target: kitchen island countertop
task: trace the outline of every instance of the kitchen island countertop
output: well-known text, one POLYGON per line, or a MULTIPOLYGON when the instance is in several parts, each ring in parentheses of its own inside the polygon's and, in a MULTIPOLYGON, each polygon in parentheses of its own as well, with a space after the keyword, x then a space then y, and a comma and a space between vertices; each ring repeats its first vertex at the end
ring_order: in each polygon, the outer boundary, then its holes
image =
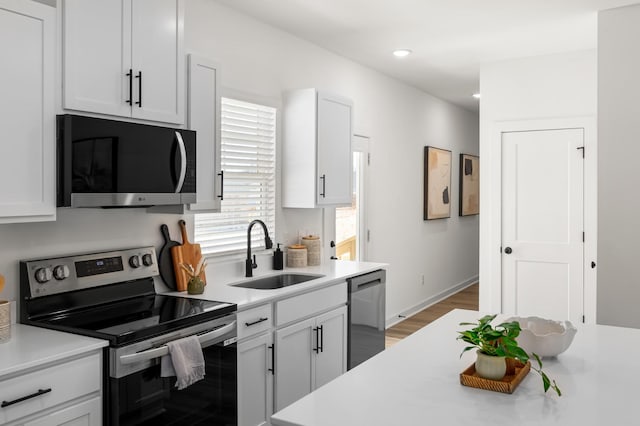
POLYGON ((465 343, 456 340, 460 322, 474 322, 483 315, 474 311, 454 310, 369 360, 273 415, 273 426, 326 426, 448 425, 492 425, 496 424, 529 425, 637 425, 639 421, 635 406, 638 394, 636 385, 640 380, 640 370, 634 366, 636 351, 640 346, 640 330, 598 325, 577 325, 578 332, 568 350, 556 358, 543 359, 543 370, 558 383, 564 395, 560 398, 551 390, 544 394, 540 376, 532 370, 512 395, 462 386, 459 382, 459 373, 474 362, 475 354, 470 351, 459 357, 465 343))

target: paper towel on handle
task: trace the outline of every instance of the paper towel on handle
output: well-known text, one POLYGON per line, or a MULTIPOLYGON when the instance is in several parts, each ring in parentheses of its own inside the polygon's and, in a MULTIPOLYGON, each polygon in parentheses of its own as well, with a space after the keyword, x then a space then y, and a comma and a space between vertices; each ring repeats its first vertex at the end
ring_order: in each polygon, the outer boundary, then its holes
POLYGON ((205 374, 205 367, 204 358, 199 340, 197 336, 191 336, 180 339, 167 343, 169 354, 161 358, 161 377, 177 376, 176 387, 181 390, 204 378, 205 374))

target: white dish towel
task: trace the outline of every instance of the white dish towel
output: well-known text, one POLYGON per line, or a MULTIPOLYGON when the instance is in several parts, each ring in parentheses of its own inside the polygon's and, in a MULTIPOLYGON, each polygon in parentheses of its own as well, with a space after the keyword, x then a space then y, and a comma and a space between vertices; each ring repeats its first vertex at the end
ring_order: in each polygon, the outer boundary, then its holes
POLYGON ((197 336, 191 336, 180 339, 167 343, 169 354, 161 358, 161 377, 177 376, 176 387, 181 390, 204 378, 205 374, 205 367, 204 358, 199 340, 197 336))

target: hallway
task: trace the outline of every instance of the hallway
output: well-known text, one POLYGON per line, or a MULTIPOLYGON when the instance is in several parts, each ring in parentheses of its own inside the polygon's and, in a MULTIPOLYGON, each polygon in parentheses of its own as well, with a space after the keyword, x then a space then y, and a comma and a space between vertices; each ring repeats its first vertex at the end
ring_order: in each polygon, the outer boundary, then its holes
POLYGON ((456 308, 474 310, 478 310, 479 284, 476 283, 455 294, 421 311, 386 330, 386 347, 389 347, 428 324, 452 310, 456 308))

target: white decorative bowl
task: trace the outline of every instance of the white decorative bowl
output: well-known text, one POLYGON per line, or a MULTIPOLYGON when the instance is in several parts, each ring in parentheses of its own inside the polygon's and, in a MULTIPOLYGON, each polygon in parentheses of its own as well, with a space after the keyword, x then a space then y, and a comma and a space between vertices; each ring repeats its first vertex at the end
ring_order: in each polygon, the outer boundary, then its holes
POLYGON ((507 322, 516 321, 520 324, 522 331, 516 340, 521 348, 529 354, 535 353, 541 357, 551 357, 556 356, 563 352, 570 346, 577 331, 576 327, 569 321, 558 321, 533 316, 529 317, 513 317, 507 320, 507 322))

